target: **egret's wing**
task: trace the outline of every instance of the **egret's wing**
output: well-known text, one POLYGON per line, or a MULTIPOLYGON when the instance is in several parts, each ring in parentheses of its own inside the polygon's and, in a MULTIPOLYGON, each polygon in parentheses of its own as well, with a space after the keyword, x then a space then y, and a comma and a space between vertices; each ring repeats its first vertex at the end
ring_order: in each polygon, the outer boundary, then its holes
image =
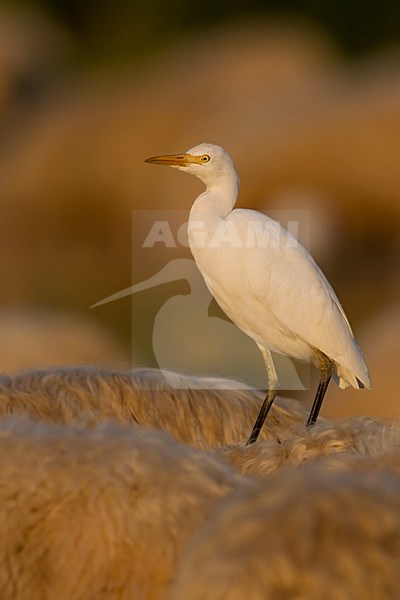
POLYGON ((327 333, 331 336, 337 337, 334 330, 339 330, 343 339, 352 334, 347 319, 343 318, 343 311, 337 298, 333 296, 331 287, 321 272, 300 247, 275 247, 268 249, 256 249, 246 253, 246 272, 247 282, 254 291, 262 295, 266 305, 282 325, 286 329, 296 334, 313 346, 321 350, 333 358, 343 344, 338 345, 336 340, 329 339, 327 333), (342 336, 344 328, 346 335, 342 336))
POLYGON ((281 324, 283 330, 298 336, 312 346, 319 349, 334 360, 346 367, 353 369, 356 375, 363 381, 367 370, 360 351, 356 343, 347 317, 335 293, 325 276, 305 248, 288 232, 271 219, 261 213, 237 210, 231 213, 239 230, 244 231, 245 221, 249 219, 249 212, 253 213, 253 218, 258 218, 263 227, 262 245, 244 248, 242 266, 246 283, 281 324))
MULTIPOLYGON (((333 302, 334 306, 339 312, 342 319, 347 328, 349 334, 354 340, 354 335, 349 321, 343 307, 340 302, 334 290, 323 272, 306 249, 297 241, 298 254, 293 257, 295 263, 299 269, 300 269, 313 279, 316 285, 320 285, 322 289, 325 293, 327 298, 333 302)), ((319 294, 320 299, 324 298, 322 293, 319 294)))

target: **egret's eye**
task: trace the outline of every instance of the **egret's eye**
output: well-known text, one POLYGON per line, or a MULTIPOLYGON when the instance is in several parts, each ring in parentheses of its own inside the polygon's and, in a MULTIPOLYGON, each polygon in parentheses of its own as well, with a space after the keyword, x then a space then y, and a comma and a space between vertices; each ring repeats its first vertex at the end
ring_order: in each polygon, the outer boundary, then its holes
POLYGON ((210 161, 210 156, 206 154, 204 155, 202 155, 200 160, 201 160, 202 163, 206 163, 210 161))

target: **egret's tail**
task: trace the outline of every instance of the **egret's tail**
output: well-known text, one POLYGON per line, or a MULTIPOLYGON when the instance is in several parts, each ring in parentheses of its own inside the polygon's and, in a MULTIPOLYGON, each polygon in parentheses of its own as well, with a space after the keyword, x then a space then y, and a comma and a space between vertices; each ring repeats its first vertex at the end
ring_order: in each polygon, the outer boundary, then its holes
POLYGON ((337 363, 336 364, 336 371, 335 378, 340 388, 345 388, 351 386, 357 389, 366 388, 371 390, 371 382, 369 374, 367 367, 365 363, 362 358, 363 365, 358 365, 364 368, 358 368, 356 373, 353 369, 347 368, 337 363))

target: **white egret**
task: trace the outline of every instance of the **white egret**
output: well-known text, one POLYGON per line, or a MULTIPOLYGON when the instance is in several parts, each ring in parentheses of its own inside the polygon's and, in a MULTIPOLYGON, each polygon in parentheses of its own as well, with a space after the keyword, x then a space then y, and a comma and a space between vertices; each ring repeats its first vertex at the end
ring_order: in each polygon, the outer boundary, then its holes
POLYGON ((235 324, 256 342, 263 355, 268 377, 268 391, 247 444, 255 442, 276 395, 278 380, 271 351, 308 362, 320 368, 320 382, 306 426, 312 426, 316 421, 332 374, 340 387, 371 388, 370 379, 367 367, 341 304, 325 276, 308 252, 293 235, 268 216, 254 210, 234 209, 239 190, 239 178, 230 155, 222 148, 214 144, 204 143, 189 149, 186 153, 151 157, 146 162, 171 166, 196 176, 206 185, 206 190, 197 197, 191 209, 188 225, 188 236, 190 248, 196 263, 216 301, 235 324))

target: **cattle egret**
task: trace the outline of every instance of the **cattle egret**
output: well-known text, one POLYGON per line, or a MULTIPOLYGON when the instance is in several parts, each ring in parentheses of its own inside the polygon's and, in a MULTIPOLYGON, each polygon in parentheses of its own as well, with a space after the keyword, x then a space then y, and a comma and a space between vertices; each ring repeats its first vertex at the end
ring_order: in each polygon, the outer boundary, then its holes
POLYGON ((222 148, 214 144, 204 143, 189 149, 186 153, 151 157, 146 162, 163 165, 168 165, 196 176, 206 185, 206 190, 197 197, 191 209, 188 224, 189 245, 196 263, 210 291, 229 318, 243 331, 254 340, 262 352, 268 376, 268 390, 247 444, 255 442, 276 395, 278 380, 271 351, 311 363, 320 368, 320 381, 307 423, 308 428, 316 422, 332 374, 340 387, 352 386, 356 388, 371 387, 368 370, 345 313, 332 287, 309 253, 294 236, 265 214, 252 210, 234 209, 239 190, 239 178, 230 155, 222 148))

